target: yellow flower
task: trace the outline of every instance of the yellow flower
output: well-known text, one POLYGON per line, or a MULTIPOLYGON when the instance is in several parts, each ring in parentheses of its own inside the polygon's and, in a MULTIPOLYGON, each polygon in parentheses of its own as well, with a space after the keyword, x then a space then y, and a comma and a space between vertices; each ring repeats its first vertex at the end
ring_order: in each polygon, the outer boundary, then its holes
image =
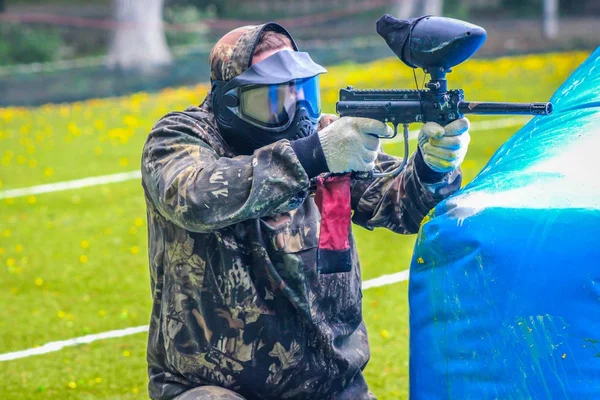
POLYGON ((0 248, 0 255, 3 255, 5 253, 5 249, 1 247, 0 248))
POLYGON ((98 146, 97 145, 94 149, 94 153, 97 155, 101 155, 103 152, 103 151, 102 147, 98 146))
POLYGON ((15 247, 15 250, 18 252, 22 252, 24 248, 23 245, 19 244, 18 243, 15 247))
POLYGON ((380 336, 385 339, 387 339, 390 335, 388 331, 384 329, 380 332, 380 336))
POLYGON ((136 218, 134 222, 134 225, 139 227, 143 225, 143 221, 142 218, 136 218))
POLYGON ((64 311, 60 310, 57 313, 57 317, 61 319, 65 318, 66 317, 66 313, 64 311))
POLYGON ((94 123, 94 127, 98 130, 103 130, 105 127, 105 125, 103 121, 101 120, 95 120, 94 123))
POLYGON ((98 311, 98 316, 102 317, 106 315, 106 311, 101 309, 101 310, 98 311))
POLYGON ((71 389, 75 389, 77 387, 77 383, 73 381, 71 381, 66 385, 71 389))
POLYGON ((27 199, 27 203, 30 204, 35 204, 36 202, 36 197, 34 196, 28 196, 27 199))
POLYGON ((101 383, 102 382, 102 378, 98 377, 97 377, 93 380, 97 383, 101 383))
POLYGON ((126 115, 123 120, 125 124, 131 127, 134 127, 138 125, 138 121, 135 117, 130 115, 126 115))
POLYGON ((493 147, 487 147, 484 149, 484 153, 486 157, 490 157, 494 154, 495 150, 493 147))
POLYGON ((49 177, 53 175, 54 171, 53 168, 49 168, 51 167, 44 169, 44 175, 49 177))
POLYGON ((37 165, 37 161, 35 160, 30 160, 29 163, 30 168, 35 168, 37 165))
POLYGON ((132 246, 130 250, 133 255, 135 255, 139 253, 139 247, 137 246, 132 246))
POLYGON ((5 229, 3 232, 3 236, 5 237, 9 237, 13 234, 12 233, 9 229, 5 229))
POLYGON ((132 393, 134 394, 138 394, 139 392, 139 388, 136 387, 132 389, 132 393))
POLYGON ((122 354, 124 357, 128 357, 131 356, 131 352, 128 350, 124 350, 122 353, 122 354))
POLYGON ((44 283, 43 279, 39 278, 36 278, 35 281, 35 285, 38 286, 42 286, 44 283))
POLYGON ((79 136, 81 132, 81 131, 79 128, 75 123, 71 122, 70 122, 67 127, 68 131, 75 136, 79 136))
POLYGON ((82 263, 87 263, 88 261, 88 257, 86 255, 82 255, 79 257, 79 261, 82 263))
POLYGON ((15 264, 15 259, 13 258, 8 258, 6 261, 7 266, 9 267, 13 267, 15 264))
POLYGON ((476 167, 476 162, 473 160, 465 160, 462 165, 462 168, 465 169, 471 169, 476 167))
POLYGON ((14 113, 9 107, 8 109, 2 110, 0 110, 0 117, 9 122, 13 119, 14 115, 14 113))
POLYGON ((109 227, 105 228, 104 231, 105 235, 109 235, 112 234, 112 229, 109 227))
POLYGON ((128 164, 128 159, 126 157, 122 157, 121 159, 120 157, 119 164, 122 166, 127 166, 128 164))
POLYGON ((89 244, 90 245, 88 240, 82 240, 80 244, 81 248, 85 249, 89 248, 89 244))

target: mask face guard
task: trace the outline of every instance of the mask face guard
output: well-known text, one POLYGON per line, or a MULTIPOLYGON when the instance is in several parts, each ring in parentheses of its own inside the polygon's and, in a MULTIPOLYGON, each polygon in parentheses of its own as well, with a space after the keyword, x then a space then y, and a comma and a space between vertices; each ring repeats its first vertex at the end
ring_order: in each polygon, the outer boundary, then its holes
POLYGON ((255 126, 268 131, 278 131, 286 129, 293 120, 297 110, 304 108, 312 119, 318 120, 320 113, 320 100, 318 75, 327 70, 313 61, 308 53, 286 50, 282 50, 251 66, 241 74, 228 82, 216 80, 212 83, 213 102, 214 108, 218 113, 220 107, 224 106, 239 118, 255 126), (255 95, 255 103, 251 102, 252 98, 251 94, 255 95))
POLYGON ((318 75, 308 78, 295 80, 279 84, 243 86, 229 90, 224 97, 237 97, 237 105, 229 104, 228 109, 241 119, 257 127, 269 130, 282 130, 287 128, 293 120, 297 111, 304 109, 309 118, 317 122, 321 112, 321 104, 318 75))

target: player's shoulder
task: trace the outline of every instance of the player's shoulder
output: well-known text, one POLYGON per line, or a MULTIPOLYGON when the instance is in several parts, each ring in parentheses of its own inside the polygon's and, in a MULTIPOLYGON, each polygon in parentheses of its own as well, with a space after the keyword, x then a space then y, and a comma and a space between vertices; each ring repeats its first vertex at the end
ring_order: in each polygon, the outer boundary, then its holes
POLYGON ((190 106, 182 111, 171 111, 159 119, 152 129, 154 135, 165 136, 169 136, 175 133, 192 136, 196 139, 200 139, 211 147, 221 155, 225 155, 228 153, 227 148, 220 133, 212 110, 204 104, 197 106, 190 106))

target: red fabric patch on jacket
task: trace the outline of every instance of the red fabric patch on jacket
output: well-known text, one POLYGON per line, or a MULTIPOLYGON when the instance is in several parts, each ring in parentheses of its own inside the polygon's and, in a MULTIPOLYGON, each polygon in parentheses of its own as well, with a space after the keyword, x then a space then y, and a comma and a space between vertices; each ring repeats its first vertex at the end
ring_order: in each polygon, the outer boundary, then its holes
POLYGON ((315 196, 315 202, 321 213, 321 219, 319 241, 319 249, 340 251, 350 249, 349 236, 351 224, 351 183, 350 174, 343 175, 331 176, 326 178, 320 177, 317 178, 317 188, 315 196))

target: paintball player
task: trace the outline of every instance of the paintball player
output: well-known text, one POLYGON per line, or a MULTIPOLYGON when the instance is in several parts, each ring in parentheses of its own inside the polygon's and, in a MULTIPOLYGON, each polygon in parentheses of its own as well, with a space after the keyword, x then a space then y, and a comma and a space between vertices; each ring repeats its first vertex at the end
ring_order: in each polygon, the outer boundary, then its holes
MULTIPOLYGON (((143 148, 142 169, 149 230, 149 256, 153 302, 147 353, 150 398, 158 399, 322 399, 355 400, 375 398, 369 391, 362 372, 369 359, 369 346, 361 309, 361 274, 353 236, 348 231, 346 251, 320 253, 321 214, 313 198, 314 178, 351 171, 392 170, 401 160, 381 152, 377 136, 389 134, 391 128, 377 120, 321 115, 318 75, 327 71, 299 50, 289 32, 276 23, 236 28, 217 42, 209 55, 212 88, 201 106, 167 114, 155 124, 143 148), (337 263, 348 263, 348 272, 326 273, 337 263)), ((420 131, 418 147, 400 176, 353 180, 347 206, 353 210, 352 221, 370 230, 380 226, 402 234, 416 233, 425 214, 444 198, 457 191, 461 184, 460 168, 469 143, 468 121, 462 118, 445 127, 428 122, 420 131)))

